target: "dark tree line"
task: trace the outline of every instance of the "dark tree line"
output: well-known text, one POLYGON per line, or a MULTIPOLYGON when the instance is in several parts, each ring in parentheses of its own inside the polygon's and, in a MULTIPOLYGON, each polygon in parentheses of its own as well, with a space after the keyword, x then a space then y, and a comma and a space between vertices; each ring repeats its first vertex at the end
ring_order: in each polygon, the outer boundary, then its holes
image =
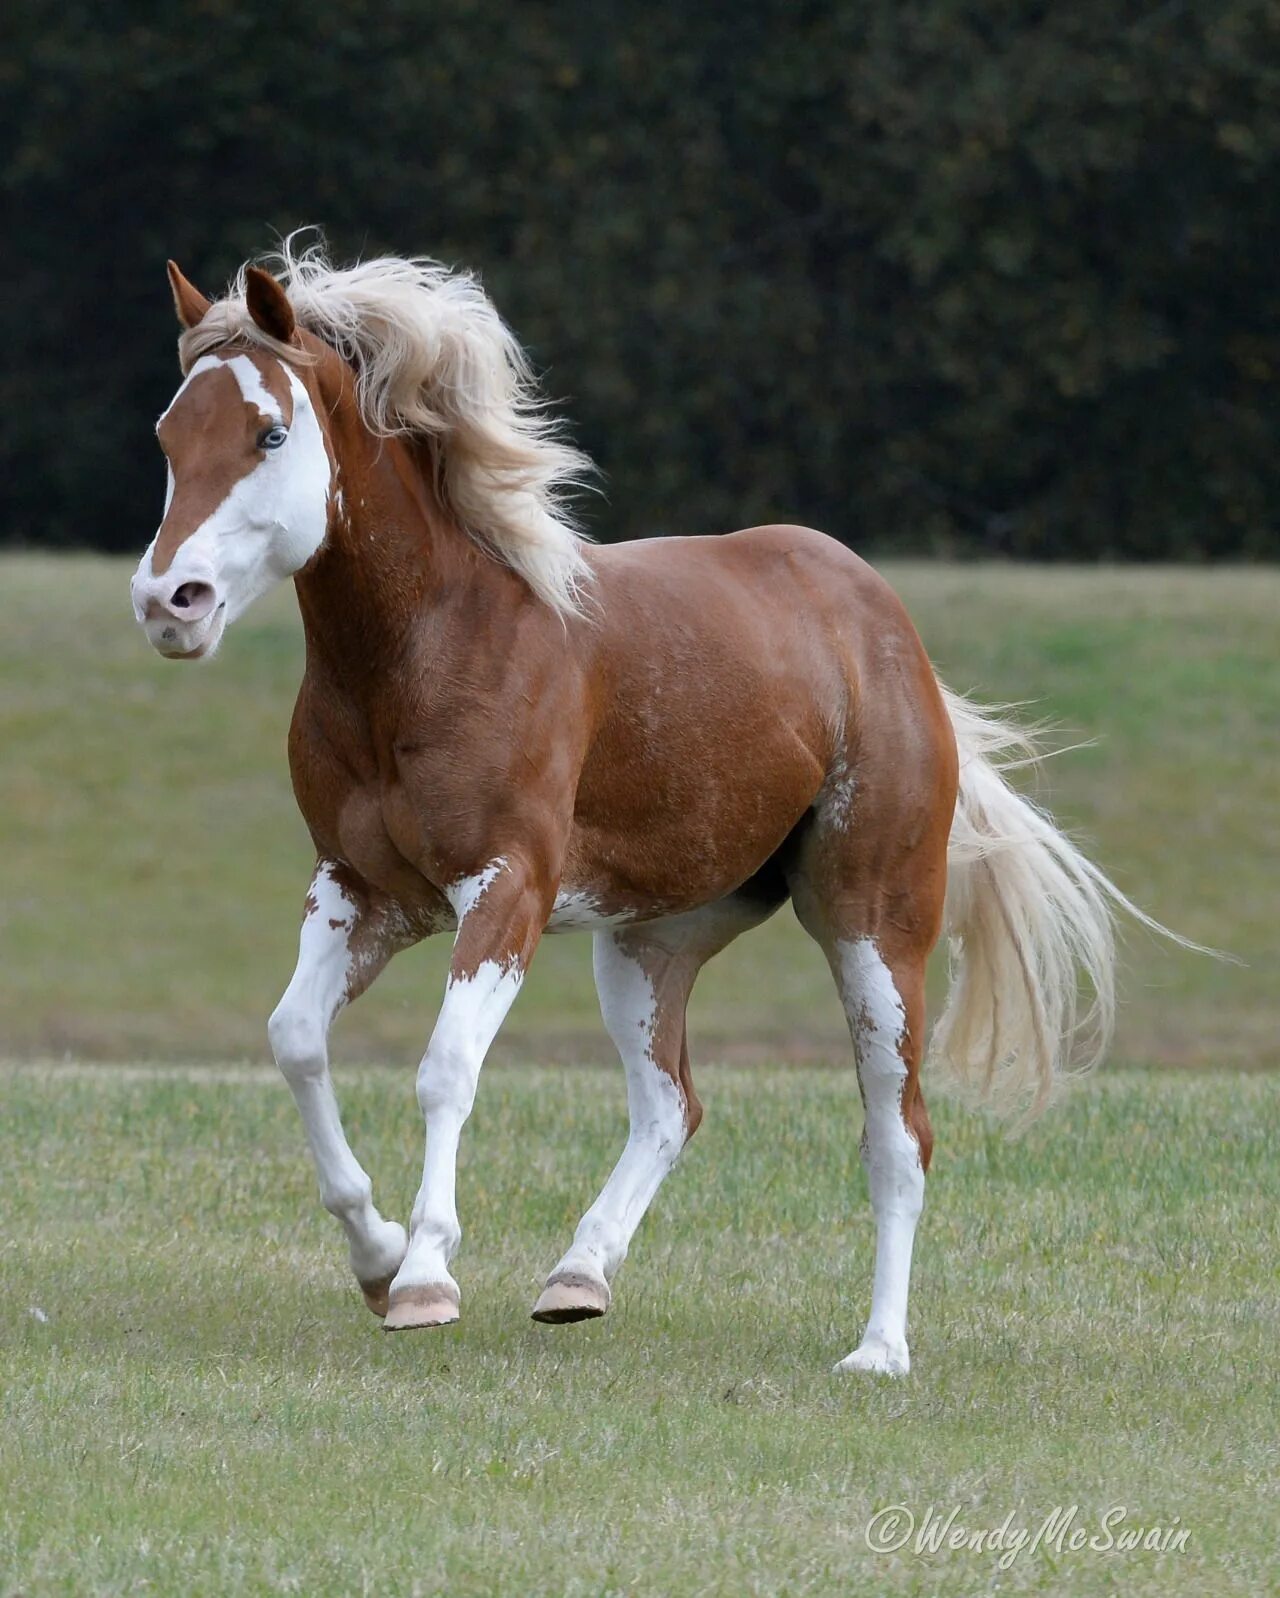
POLYGON ((721 529, 765 519, 805 519, 867 548, 1065 557, 1214 558, 1280 554, 1280 461, 1273 438, 1280 353, 1280 4, 1275 0, 1076 0, 1068 6, 1013 0, 756 0, 738 4, 429 0, 120 1, 20 0, 6 14, 0 80, 4 216, 2 326, 4 541, 135 550, 156 522, 162 483, 150 425, 174 386, 173 328, 162 268, 170 253, 210 292, 277 231, 323 222, 335 254, 418 251, 478 267, 608 478, 608 500, 587 511, 601 537, 721 529))

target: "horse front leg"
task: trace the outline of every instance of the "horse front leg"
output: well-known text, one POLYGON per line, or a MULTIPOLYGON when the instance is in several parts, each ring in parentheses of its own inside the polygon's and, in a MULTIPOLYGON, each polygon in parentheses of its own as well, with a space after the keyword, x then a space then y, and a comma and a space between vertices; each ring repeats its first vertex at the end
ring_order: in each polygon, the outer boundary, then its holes
POLYGON ((460 1292, 448 1268, 462 1237, 455 1202, 456 1159, 461 1132, 471 1110, 483 1059, 517 994, 550 910, 555 885, 539 884, 531 873, 505 856, 447 889, 459 923, 444 999, 417 1077, 417 1095, 427 1128, 422 1182, 412 1212, 408 1252, 391 1285, 385 1327, 389 1331, 448 1324, 459 1319, 460 1292))
POLYGON ((329 1069, 326 1035, 338 1012, 368 987, 393 954, 417 941, 390 907, 375 897, 346 867, 321 859, 309 888, 294 974, 267 1027, 276 1062, 290 1086, 307 1135, 325 1208, 341 1222, 347 1234, 352 1268, 371 1311, 386 1314, 388 1286, 406 1251, 406 1236, 400 1224, 383 1219, 373 1203, 371 1181, 346 1141, 329 1069))

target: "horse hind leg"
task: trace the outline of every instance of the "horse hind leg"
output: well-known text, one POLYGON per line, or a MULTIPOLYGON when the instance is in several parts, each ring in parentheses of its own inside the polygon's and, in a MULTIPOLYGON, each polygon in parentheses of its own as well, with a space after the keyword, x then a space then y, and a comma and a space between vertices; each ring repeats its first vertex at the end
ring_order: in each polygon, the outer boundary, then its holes
POLYGON ((860 1089, 864 1105, 864 1127, 860 1147, 877 1228, 871 1312, 859 1346, 836 1365, 837 1370, 906 1375, 910 1365, 906 1334, 909 1283, 915 1231, 924 1200, 925 1177, 932 1149, 932 1135, 918 1079, 923 1018, 923 969, 900 956, 886 959, 875 938, 837 939, 832 948, 832 964, 854 1043, 860 1089))
POLYGON ((702 1111, 691 1079, 685 1021, 686 1004, 699 969, 737 935, 771 914, 781 899, 756 900, 743 896, 694 912, 633 928, 599 931, 594 938, 595 975, 603 1019, 622 1059, 626 1074, 630 1129, 626 1146, 600 1193, 578 1225, 572 1245, 553 1270, 533 1310, 533 1319, 555 1324, 603 1316, 611 1302, 611 1282, 628 1251, 632 1237, 661 1184, 700 1122, 702 1111))
POLYGON ((877 1229, 871 1312, 859 1346, 835 1367, 839 1371, 866 1371, 896 1376, 908 1373, 907 1310, 912 1253, 933 1140, 919 1079, 925 1029, 924 977, 926 960, 937 934, 944 878, 921 859, 912 883, 887 894, 868 860, 852 870, 833 868, 828 855, 827 870, 792 885, 798 917, 824 951, 834 977, 853 1043, 865 1119, 860 1148, 877 1229), (840 891, 850 881, 855 891, 840 891))
POLYGON ((611 1280, 626 1255, 635 1230, 700 1119, 701 1109, 691 1091, 684 1044, 685 1006, 693 975, 687 960, 645 938, 603 930, 594 939, 594 966, 602 1016, 625 1067, 630 1128, 626 1145, 603 1188, 578 1225, 572 1245, 550 1275, 532 1313, 534 1320, 557 1324, 603 1316, 611 1304, 611 1280))

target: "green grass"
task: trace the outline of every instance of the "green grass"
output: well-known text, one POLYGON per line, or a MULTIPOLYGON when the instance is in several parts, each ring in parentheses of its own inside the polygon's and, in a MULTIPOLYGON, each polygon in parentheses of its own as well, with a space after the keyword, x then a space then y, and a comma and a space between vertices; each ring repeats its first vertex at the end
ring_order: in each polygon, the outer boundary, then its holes
MULTIPOLYGON (((912 1376, 903 1384, 831 1377, 828 1366, 856 1342, 869 1301, 872 1231, 856 1150, 860 1117, 843 1026, 824 969, 786 911, 711 965, 694 996, 694 1055, 708 1121, 639 1234, 606 1321, 576 1328, 533 1327, 527 1309, 624 1139, 621 1073, 537 1062, 604 1059, 585 939, 547 939, 482 1085, 461 1162, 463 1324, 443 1333, 383 1337, 348 1281, 338 1229, 320 1210, 292 1101, 265 1061, 264 1021, 288 977, 310 855, 285 774, 284 735, 302 661, 292 596, 277 594, 237 626, 212 670, 167 667, 150 653, 127 613, 125 562, 12 556, 0 562, 0 1058, 0 1488, 0 1598, 72 1594, 711 1594, 1264 1593, 1280 1585, 1276 1546, 1280 1078, 1263 1070, 1105 1072, 1017 1143, 934 1097, 938 1150, 916 1264, 912 1376), (1137 1524, 1190 1530, 1184 1553, 1022 1552, 1004 1572, 990 1552, 870 1553, 864 1533, 874 1511, 898 1503, 980 1528, 1028 1526, 1076 1503, 1088 1531, 1116 1504, 1137 1524)), ((1050 764, 1040 794, 1143 905, 1190 936, 1236 951, 1243 969, 1133 938, 1117 1061, 1154 1066, 1273 1067, 1280 1020, 1276 900, 1280 573, 901 566, 889 570, 948 680, 995 700, 1020 699, 1090 746, 1050 764)), ((339 1072, 349 1129, 389 1215, 406 1216, 422 1153, 412 1069, 430 1028, 448 946, 439 940, 403 958, 338 1027, 337 1058, 385 1061, 395 1069, 339 1072)))
MULTIPOLYGON (((347 1279, 339 1230, 319 1209, 289 1094, 267 1071, 13 1067, 0 1074, 5 1229, 0 1274, 0 1593, 63 1594, 753 1594, 1251 1594, 1276 1590, 1280 1427, 1275 1371, 1280 1194, 1275 1155, 1280 1077, 1121 1073, 1101 1078, 1016 1144, 975 1118, 943 1107, 913 1293, 913 1373, 904 1383, 830 1376, 829 1364, 855 1342, 868 1301, 872 1230, 857 1158, 857 1095, 851 1072, 725 1066, 701 1073, 709 1118, 642 1229, 604 1322, 550 1329, 527 1321, 532 1298, 624 1136, 620 1080, 595 1070, 497 1067, 484 1083, 461 1163, 463 1322, 447 1331, 384 1336, 347 1279), (1133 1523, 1189 1529, 1184 1553, 1022 1552, 1008 1572, 972 1550, 872 1555, 863 1534, 873 1512, 889 1505, 958 1510, 965 1526, 1038 1525, 1057 1507, 1078 1504, 1084 1526, 1121 1504, 1133 1523)), ((339 1082, 354 1137, 392 1213, 406 1213, 421 1147, 410 1076, 366 1069, 339 1082)))
MULTIPOLYGON (((283 743, 302 661, 293 594, 282 590, 239 622, 212 668, 179 668, 155 658, 128 614, 128 562, 28 556, 0 560, 0 814, 6 846, 0 909, 0 1050, 19 1055, 264 1060, 266 1018, 288 979, 311 853, 289 789, 283 743)), ((1223 966, 1135 936, 1131 941, 1117 1058, 1138 1063, 1252 1066, 1273 1064, 1280 1014, 1274 862, 1280 855, 1280 811, 1273 799, 1280 754, 1280 572, 901 565, 886 566, 949 681, 997 700, 1028 699, 1071 740, 1093 736, 1097 744, 1050 763, 1039 792, 1143 906, 1190 936, 1241 954, 1248 968, 1223 966)), ((693 1033, 704 1057, 844 1059, 847 1045, 825 967, 786 911, 708 968, 694 997, 693 1033)), ((598 1058, 603 1047, 583 938, 547 939, 498 1049, 507 1058, 598 1058)), ((410 1063, 422 1051, 441 986, 447 939, 402 957, 337 1028, 341 1056, 410 1063)))

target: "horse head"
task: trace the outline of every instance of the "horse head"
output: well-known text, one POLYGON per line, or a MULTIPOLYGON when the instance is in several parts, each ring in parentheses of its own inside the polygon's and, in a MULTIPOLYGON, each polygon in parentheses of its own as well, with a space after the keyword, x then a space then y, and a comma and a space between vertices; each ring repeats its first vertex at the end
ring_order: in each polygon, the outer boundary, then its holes
POLYGON ((178 320, 188 335, 208 334, 209 349, 184 362, 184 380, 155 428, 169 471, 162 525, 131 578, 134 614, 156 651, 170 659, 198 659, 213 655, 225 630, 260 594, 308 564, 325 539, 333 471, 319 384, 324 358, 337 359, 321 342, 298 328, 286 291, 270 273, 253 266, 246 271, 241 329, 227 319, 225 303, 214 306, 170 261, 168 270, 178 320))

